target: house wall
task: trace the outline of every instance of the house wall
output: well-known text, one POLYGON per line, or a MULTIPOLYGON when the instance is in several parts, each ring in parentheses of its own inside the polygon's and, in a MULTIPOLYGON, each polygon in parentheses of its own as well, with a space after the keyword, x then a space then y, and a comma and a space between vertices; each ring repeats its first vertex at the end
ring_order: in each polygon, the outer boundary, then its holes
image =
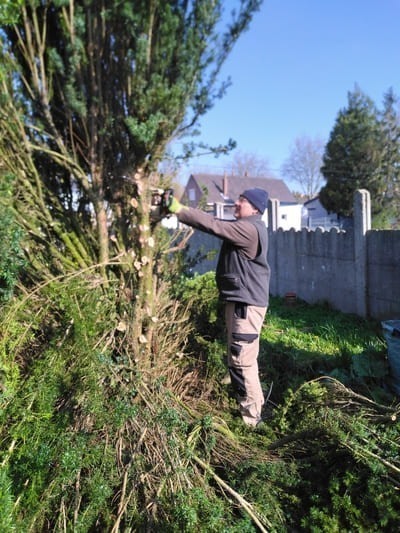
POLYGON ((278 226, 284 230, 289 230, 292 228, 296 230, 301 230, 301 216, 302 206, 301 204, 291 205, 282 205, 281 203, 279 214, 278 226))
POLYGON ((348 217, 340 217, 334 213, 329 213, 322 205, 318 197, 307 202, 303 205, 301 217, 301 227, 305 227, 311 229, 316 229, 318 226, 328 230, 333 227, 344 229, 351 227, 352 220, 348 217))
POLYGON ((304 204, 302 211, 302 227, 311 228, 322 227, 327 228, 325 227, 339 226, 335 213, 330 216, 326 210, 322 206, 318 198, 316 198, 304 204))
POLYGON ((191 175, 186 186, 185 191, 183 195, 181 200, 187 205, 192 207, 196 207, 199 203, 203 196, 203 192, 198 186, 198 185, 191 175))
POLYGON ((327 211, 322 205, 319 199, 320 198, 315 198, 311 200, 310 200, 305 203, 303 207, 308 211, 307 215, 311 218, 322 218, 327 217, 330 215, 327 211))

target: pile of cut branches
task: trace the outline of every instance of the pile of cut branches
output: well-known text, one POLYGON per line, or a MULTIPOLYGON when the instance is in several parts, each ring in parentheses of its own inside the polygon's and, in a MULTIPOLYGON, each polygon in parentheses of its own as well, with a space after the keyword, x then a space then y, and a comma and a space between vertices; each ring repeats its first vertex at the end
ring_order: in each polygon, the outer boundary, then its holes
POLYGON ((274 416, 277 430, 281 437, 269 443, 268 449, 277 453, 284 461, 295 462, 299 477, 295 494, 301 494, 302 510, 298 509, 297 523, 309 527, 329 527, 342 529, 365 528, 373 531, 393 527, 398 523, 397 509, 400 502, 400 455, 399 428, 400 404, 382 405, 354 391, 332 377, 324 376, 307 382, 294 391, 289 390, 285 401, 274 416), (381 498, 384 490, 385 498, 381 498))

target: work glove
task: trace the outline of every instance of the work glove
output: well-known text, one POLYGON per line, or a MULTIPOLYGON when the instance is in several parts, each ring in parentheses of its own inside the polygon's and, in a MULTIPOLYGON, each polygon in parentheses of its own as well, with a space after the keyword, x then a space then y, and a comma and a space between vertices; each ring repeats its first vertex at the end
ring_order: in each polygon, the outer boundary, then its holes
POLYGON ((173 214, 178 214, 184 207, 175 197, 171 195, 167 200, 166 205, 168 211, 173 214))

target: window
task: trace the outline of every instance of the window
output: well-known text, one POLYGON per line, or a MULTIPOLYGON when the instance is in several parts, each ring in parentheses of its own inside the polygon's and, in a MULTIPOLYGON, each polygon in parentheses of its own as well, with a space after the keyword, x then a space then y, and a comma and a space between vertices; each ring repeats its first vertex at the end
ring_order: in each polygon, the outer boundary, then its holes
POLYGON ((188 191, 188 195, 189 201, 193 202, 193 201, 197 200, 196 199, 195 189, 194 188, 190 188, 188 191))

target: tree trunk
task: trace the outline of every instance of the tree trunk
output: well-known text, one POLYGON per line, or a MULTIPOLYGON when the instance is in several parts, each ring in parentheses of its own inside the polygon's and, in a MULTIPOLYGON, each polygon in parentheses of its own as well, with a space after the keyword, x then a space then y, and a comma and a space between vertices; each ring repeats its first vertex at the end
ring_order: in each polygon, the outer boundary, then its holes
POLYGON ((137 257, 135 263, 135 267, 137 271, 137 287, 135 307, 134 326, 134 336, 136 344, 136 352, 135 357, 141 370, 149 369, 152 364, 152 357, 154 306, 154 241, 151 228, 150 219, 150 210, 151 198, 150 181, 147 175, 140 169, 135 175, 135 181, 137 186, 139 203, 138 207, 137 228, 137 257))
POLYGON ((109 259, 109 240, 107 222, 107 214, 103 202, 99 200, 95 203, 95 208, 97 224, 97 228, 99 251, 99 261, 101 265, 101 272, 104 278, 106 276, 106 271, 107 263, 109 259))

